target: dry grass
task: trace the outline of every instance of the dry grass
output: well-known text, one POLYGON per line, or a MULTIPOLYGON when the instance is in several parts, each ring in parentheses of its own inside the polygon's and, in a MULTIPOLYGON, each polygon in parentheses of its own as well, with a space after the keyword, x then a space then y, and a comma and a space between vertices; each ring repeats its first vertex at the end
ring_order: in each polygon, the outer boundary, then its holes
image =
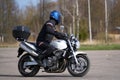
POLYGON ((16 47, 20 44, 16 43, 0 43, 0 48, 4 48, 11 47, 16 47))

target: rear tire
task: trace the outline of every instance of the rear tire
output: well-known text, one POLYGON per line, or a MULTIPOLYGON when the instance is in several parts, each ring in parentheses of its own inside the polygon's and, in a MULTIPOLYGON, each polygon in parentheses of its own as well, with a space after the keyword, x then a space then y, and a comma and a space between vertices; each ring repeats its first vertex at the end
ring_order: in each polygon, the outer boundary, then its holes
POLYGON ((90 65, 90 62, 87 56, 85 55, 77 55, 77 57, 78 61, 80 65, 78 68, 77 66, 75 62, 76 61, 72 61, 75 60, 71 58, 68 63, 68 70, 71 75, 77 77, 82 77, 88 73, 90 65))
POLYGON ((21 74, 25 77, 31 77, 35 76, 38 72, 40 68, 41 67, 37 65, 31 66, 26 66, 28 67, 23 66, 25 65, 25 62, 31 61, 29 57, 30 56, 32 55, 26 54, 24 55, 20 58, 20 59, 18 63, 18 69, 21 74), (27 72, 27 70, 28 70, 28 71, 27 72))

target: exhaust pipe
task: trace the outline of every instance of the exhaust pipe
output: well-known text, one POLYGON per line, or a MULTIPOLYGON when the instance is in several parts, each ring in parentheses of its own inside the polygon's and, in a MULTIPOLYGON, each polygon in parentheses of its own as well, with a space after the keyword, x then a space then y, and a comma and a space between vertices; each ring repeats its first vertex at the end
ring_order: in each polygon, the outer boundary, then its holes
POLYGON ((33 58, 30 56, 29 56, 31 61, 27 62, 25 62, 23 67, 26 68, 28 66, 38 65, 38 63, 33 59, 35 58, 33 58))

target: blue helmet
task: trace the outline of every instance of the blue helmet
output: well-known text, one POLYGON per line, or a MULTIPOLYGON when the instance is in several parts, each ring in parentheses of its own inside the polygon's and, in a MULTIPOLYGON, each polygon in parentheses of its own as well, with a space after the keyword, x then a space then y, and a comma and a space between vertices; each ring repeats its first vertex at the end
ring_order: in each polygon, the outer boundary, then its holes
POLYGON ((61 21, 61 13, 58 11, 55 10, 51 12, 50 15, 50 19, 54 19, 57 23, 58 25, 61 21))

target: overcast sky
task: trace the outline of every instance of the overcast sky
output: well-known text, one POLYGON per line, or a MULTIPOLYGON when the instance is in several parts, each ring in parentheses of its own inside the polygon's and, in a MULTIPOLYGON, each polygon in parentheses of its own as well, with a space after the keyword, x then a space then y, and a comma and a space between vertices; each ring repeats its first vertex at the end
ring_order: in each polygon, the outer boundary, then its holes
POLYGON ((18 5, 20 9, 24 8, 31 3, 34 5, 37 5, 38 4, 40 0, 15 0, 17 5, 18 5))

